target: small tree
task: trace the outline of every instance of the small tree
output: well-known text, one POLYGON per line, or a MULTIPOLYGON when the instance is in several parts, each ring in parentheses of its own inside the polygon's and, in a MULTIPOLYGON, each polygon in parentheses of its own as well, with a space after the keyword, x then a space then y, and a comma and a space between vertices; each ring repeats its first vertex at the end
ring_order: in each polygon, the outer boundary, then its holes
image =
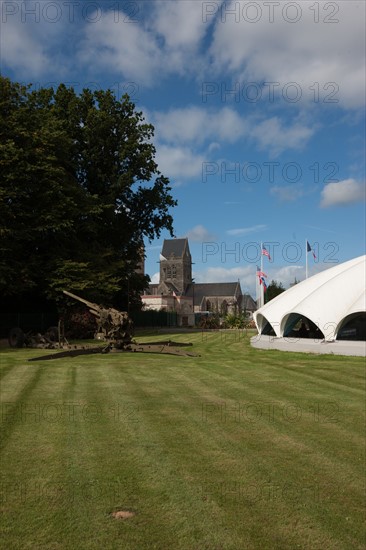
POLYGON ((246 318, 245 312, 242 314, 229 314, 225 316, 224 321, 224 328, 229 328, 242 329, 247 327, 248 321, 246 318))
POLYGON ((276 280, 272 280, 265 293, 264 292, 265 302, 266 303, 285 291, 285 289, 280 281, 279 284, 276 280))

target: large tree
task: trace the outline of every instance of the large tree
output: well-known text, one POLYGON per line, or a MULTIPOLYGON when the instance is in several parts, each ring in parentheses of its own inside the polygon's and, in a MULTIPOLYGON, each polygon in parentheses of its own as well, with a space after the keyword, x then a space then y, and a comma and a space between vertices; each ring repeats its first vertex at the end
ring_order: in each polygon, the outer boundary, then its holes
POLYGON ((62 85, 55 91, 51 88, 34 91, 1 77, 0 124, 0 169, 1 173, 0 194, 0 293, 16 295, 31 291, 54 298, 60 296, 61 288, 69 288, 108 302, 114 302, 128 292, 132 295, 141 291, 147 280, 134 274, 144 236, 149 240, 159 236, 163 228, 173 234, 172 218, 168 210, 176 204, 170 192, 169 180, 161 174, 155 161, 155 148, 152 142, 154 131, 126 95, 119 102, 111 91, 83 91, 81 95, 62 85))

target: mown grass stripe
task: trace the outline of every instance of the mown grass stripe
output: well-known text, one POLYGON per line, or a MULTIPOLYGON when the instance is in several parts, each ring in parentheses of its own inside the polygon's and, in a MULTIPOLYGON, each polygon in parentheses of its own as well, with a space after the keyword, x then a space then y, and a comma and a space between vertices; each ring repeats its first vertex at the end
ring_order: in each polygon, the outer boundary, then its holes
POLYGON ((14 430, 23 420, 24 415, 28 414, 28 411, 22 409, 22 405, 26 405, 29 397, 37 386, 43 373, 42 366, 37 366, 28 371, 32 374, 30 379, 23 385, 21 390, 18 394, 16 399, 12 399, 11 406, 7 409, 6 413, 3 417, 2 427, 0 435, 0 452, 4 447, 8 439, 12 434, 14 430))

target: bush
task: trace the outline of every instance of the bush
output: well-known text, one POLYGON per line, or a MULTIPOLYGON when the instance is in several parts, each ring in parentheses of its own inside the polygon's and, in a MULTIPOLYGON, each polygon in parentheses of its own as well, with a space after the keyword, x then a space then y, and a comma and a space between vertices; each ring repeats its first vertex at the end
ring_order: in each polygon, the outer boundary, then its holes
POLYGON ((200 328, 209 329, 216 329, 221 328, 221 321, 219 315, 209 315, 200 318, 199 325, 200 328))
POLYGON ((229 328, 242 329, 248 327, 249 321, 245 317, 245 315, 231 314, 227 314, 224 319, 223 326, 225 328, 229 328))

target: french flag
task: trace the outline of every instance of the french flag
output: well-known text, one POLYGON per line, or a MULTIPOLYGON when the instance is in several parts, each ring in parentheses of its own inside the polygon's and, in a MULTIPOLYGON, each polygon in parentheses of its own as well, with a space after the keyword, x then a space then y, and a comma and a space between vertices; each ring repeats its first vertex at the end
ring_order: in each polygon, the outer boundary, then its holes
POLYGON ((315 260, 316 260, 316 256, 314 251, 311 247, 308 241, 306 241, 307 250, 307 254, 310 250, 312 252, 314 259, 315 260))

